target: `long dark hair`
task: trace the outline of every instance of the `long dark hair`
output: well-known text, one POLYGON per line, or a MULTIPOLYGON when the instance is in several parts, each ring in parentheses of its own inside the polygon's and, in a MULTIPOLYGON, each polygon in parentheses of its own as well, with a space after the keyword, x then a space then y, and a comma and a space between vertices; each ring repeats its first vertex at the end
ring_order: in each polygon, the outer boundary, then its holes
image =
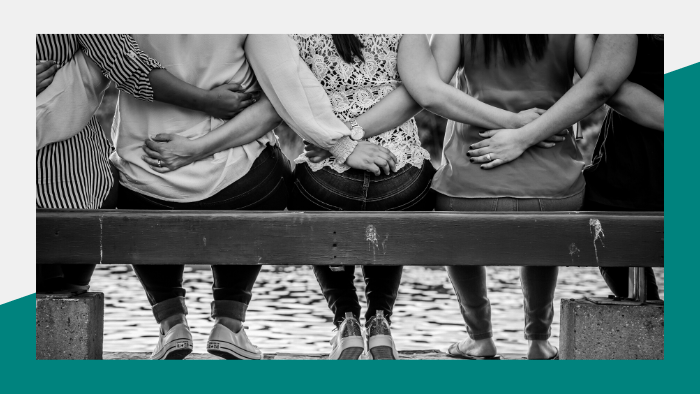
MULTIPOLYGON (((484 61, 488 67, 491 61, 492 56, 499 47, 507 63, 511 65, 522 65, 532 57, 536 60, 541 60, 544 56, 548 43, 549 37, 545 34, 530 34, 522 35, 512 34, 508 35, 492 34, 470 34, 470 52, 473 58, 476 52, 478 39, 480 35, 483 39, 484 49, 484 61)), ((466 41, 463 36, 462 40, 464 49, 466 49, 466 41)))
POLYGON ((364 62, 364 58, 362 52, 364 45, 356 35, 352 34, 332 34, 333 41, 336 48, 342 59, 347 63, 354 63, 355 57, 359 58, 361 62, 364 62))

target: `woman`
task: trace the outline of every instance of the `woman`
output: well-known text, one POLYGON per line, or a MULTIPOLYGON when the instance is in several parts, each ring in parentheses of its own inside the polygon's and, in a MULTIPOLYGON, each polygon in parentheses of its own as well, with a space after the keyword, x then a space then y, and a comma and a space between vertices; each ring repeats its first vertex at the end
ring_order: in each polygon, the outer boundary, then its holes
MULTIPOLYGON (((368 168, 351 168, 351 156, 343 163, 335 152, 324 151, 324 137, 305 129, 291 126, 310 142, 306 153, 297 159, 295 187, 290 198, 289 209, 320 210, 433 210, 433 197, 429 187, 434 172, 427 152, 420 146, 413 117, 420 109, 400 83, 396 62, 397 51, 431 54, 424 36, 418 35, 405 42, 408 36, 394 35, 294 35, 299 52, 330 96, 333 114, 346 122, 348 135, 353 129, 356 147, 374 147, 378 150, 371 158, 376 162, 368 168)), ((364 348, 359 321, 360 307, 353 283, 354 267, 313 267, 334 316, 334 324, 340 329, 332 341, 331 359, 358 359, 364 348)), ((401 267, 364 267, 369 305, 365 316, 369 333, 368 354, 375 359, 398 358, 389 327, 390 319, 401 276, 401 267)), ((454 109, 463 119, 490 127, 520 127, 538 116, 536 109, 517 114, 489 106, 467 96, 458 98, 454 109)), ((162 144, 147 143, 163 152, 162 158, 169 163, 168 171, 192 163, 194 157, 202 157, 202 149, 195 146, 197 141, 162 135, 162 144)), ((277 101, 275 108, 286 121, 293 119, 295 110, 277 101)), ((267 90, 269 75, 258 75, 268 96, 275 95, 274 89, 267 90)), ((237 137, 233 134, 221 140, 233 143, 237 137)), ((267 58, 266 63, 273 63, 275 59, 267 58)), ((270 53, 284 52, 281 48, 270 53)), ((433 60, 423 55, 422 60, 433 60)))
MULTIPOLYGON (((584 171, 587 186, 583 209, 591 211, 664 211, 664 75, 663 68, 664 40, 663 35, 638 35, 638 47, 634 67, 627 80, 607 103, 611 107, 604 121, 595 147, 592 165, 584 171)), ((615 295, 623 298, 628 297, 628 267, 601 267, 600 270, 606 282, 615 295)), ((645 271, 647 287, 647 300, 659 300, 659 294, 652 268, 646 267, 645 271)))
MULTIPOLYGON (((237 93, 234 86, 221 86, 211 91, 198 89, 175 78, 156 61, 143 52, 132 38, 125 34, 100 35, 36 34, 37 105, 36 202, 37 208, 69 209, 110 209, 115 207, 117 194, 114 170, 110 168, 109 156, 114 149, 94 115, 110 80, 119 89, 139 100, 168 102, 194 110, 204 111, 214 116, 230 117, 250 103, 251 95, 237 93), (79 82, 95 84, 78 90, 79 82), (60 77, 65 74, 76 77, 72 80, 60 77), (82 52, 91 60, 87 63, 82 52)), ((64 264, 51 266, 37 265, 37 293, 58 293, 77 294, 87 292, 95 264, 64 264)))
MULTIPOLYGON (((322 90, 307 68, 300 62, 294 45, 287 36, 265 35, 134 35, 141 47, 157 56, 174 75, 200 88, 206 89, 227 82, 239 83, 248 91, 257 90, 256 75, 268 93, 228 122, 190 111, 183 111, 171 105, 142 103, 122 96, 114 120, 117 149, 110 159, 121 173, 119 207, 129 209, 228 210, 283 210, 287 205, 289 185, 292 181, 290 164, 279 148, 273 129, 281 120, 270 101, 294 110, 291 115, 281 110, 290 126, 305 131, 311 140, 328 148, 350 165, 365 169, 374 164, 374 156, 387 154, 380 148, 349 141, 347 127, 330 114, 330 106, 322 90)), ((252 298, 252 289, 260 268, 256 260, 249 265, 212 266, 214 274, 212 316, 215 320, 207 345, 208 352, 227 359, 261 360, 262 352, 250 342, 243 328, 247 308, 252 298)), ((172 265, 138 265, 133 268, 142 283, 161 331, 152 359, 182 359, 193 350, 192 338, 186 319, 185 290, 183 286, 183 265, 174 260, 172 265)))
MULTIPOLYGON (((566 211, 579 209, 582 203, 585 182, 582 175, 583 159, 576 146, 573 135, 567 133, 559 138, 560 142, 548 149, 524 149, 517 163, 490 171, 483 171, 481 163, 502 158, 471 148, 481 141, 485 128, 472 124, 463 124, 449 114, 451 103, 431 94, 424 79, 406 79, 407 89, 420 104, 449 119, 445 140, 442 164, 433 181, 433 189, 437 192, 436 211, 566 211)), ((570 35, 435 35, 430 45, 442 80, 447 83, 457 70, 459 90, 485 103, 512 111, 533 107, 548 109, 572 87, 574 66, 580 56, 579 42, 583 38, 570 35)), ((446 269, 456 292, 469 335, 467 339, 451 345, 447 352, 453 356, 470 359, 498 358, 490 320, 490 305, 487 295, 485 268, 480 266, 451 266, 446 269)), ((525 337, 529 343, 527 359, 556 359, 559 352, 548 342, 553 315, 553 300, 558 271, 557 267, 521 267, 521 279, 525 301, 525 337)), ((399 57, 399 67, 416 67, 407 59, 399 57)), ((552 132, 550 136, 574 123, 575 121, 552 132)))

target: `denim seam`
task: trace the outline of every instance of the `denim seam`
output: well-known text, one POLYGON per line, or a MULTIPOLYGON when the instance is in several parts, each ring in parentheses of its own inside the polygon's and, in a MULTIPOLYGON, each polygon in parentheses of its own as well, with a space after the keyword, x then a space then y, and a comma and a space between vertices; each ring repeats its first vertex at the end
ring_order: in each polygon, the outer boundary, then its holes
POLYGON ((265 178, 258 182, 255 186, 240 194, 231 197, 226 199, 220 200, 213 202, 201 202, 197 204, 203 207, 220 204, 227 203, 233 200, 243 197, 252 193, 259 187, 263 185, 265 181, 266 181, 272 176, 273 176, 276 171, 276 162, 275 164, 275 168, 266 175, 265 178))
POLYGON ((386 210, 389 211, 402 210, 402 211, 412 207, 419 203, 425 199, 429 193, 431 189, 431 183, 428 183, 423 191, 416 197, 412 200, 399 206, 388 209, 386 210))
POLYGON ((271 191, 261 198, 250 204, 238 208, 235 210, 243 210, 256 204, 257 204, 266 199, 275 192, 284 181, 284 177, 280 175, 280 179, 271 191))
POLYGON ((295 185, 304 198, 308 201, 322 209, 329 211, 333 211, 333 207, 337 210, 342 211, 343 209, 330 204, 328 204, 316 198, 312 195, 306 190, 298 179, 295 181, 295 185), (331 206, 332 208, 327 208, 331 206))
MULTIPOLYGON (((404 187, 394 192, 395 193, 385 195, 379 198, 367 199, 368 202, 371 202, 380 201, 387 198, 390 198, 399 194, 403 192, 408 189, 416 183, 420 177, 422 173, 422 171, 416 174, 416 176, 410 179, 402 185, 404 186, 404 187)), ((370 185, 371 187, 371 182, 370 185)))
MULTIPOLYGON (((327 186, 327 185, 319 181, 315 175, 310 169, 307 164, 306 170, 310 178, 320 187, 329 192, 344 198, 350 199, 356 201, 363 201, 363 199, 358 197, 347 194, 335 188, 327 186)), ((344 179, 351 180, 349 181, 360 183, 362 181, 345 177, 341 177, 344 179)))

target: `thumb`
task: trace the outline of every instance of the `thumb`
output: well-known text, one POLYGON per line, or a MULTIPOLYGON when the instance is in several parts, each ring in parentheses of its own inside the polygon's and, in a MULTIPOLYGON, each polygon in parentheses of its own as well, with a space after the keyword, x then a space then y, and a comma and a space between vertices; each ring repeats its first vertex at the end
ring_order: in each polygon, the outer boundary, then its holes
POLYGON ((151 136, 151 140, 157 142, 168 142, 173 140, 173 138, 172 134, 166 133, 161 133, 154 136, 151 136))
POLYGON ((230 91, 235 92, 240 92, 245 91, 239 83, 229 83, 221 86, 230 91))
POLYGON ((497 133, 497 130, 489 130, 479 133, 479 135, 483 138, 489 138, 493 136, 497 133))

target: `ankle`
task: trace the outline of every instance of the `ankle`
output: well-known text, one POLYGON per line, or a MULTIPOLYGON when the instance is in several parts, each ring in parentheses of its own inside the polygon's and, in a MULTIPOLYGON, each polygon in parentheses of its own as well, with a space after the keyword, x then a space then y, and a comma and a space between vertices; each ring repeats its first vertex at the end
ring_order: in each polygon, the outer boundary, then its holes
POLYGON ((238 333, 243 327, 243 322, 239 320, 231 318, 225 317, 217 317, 215 321, 215 324, 220 324, 226 327, 230 330, 235 333, 238 333))
POLYGON ((186 318, 184 314, 178 314, 169 317, 161 321, 160 325, 163 332, 166 332, 176 325, 180 324, 184 324, 187 325, 187 323, 186 318))

